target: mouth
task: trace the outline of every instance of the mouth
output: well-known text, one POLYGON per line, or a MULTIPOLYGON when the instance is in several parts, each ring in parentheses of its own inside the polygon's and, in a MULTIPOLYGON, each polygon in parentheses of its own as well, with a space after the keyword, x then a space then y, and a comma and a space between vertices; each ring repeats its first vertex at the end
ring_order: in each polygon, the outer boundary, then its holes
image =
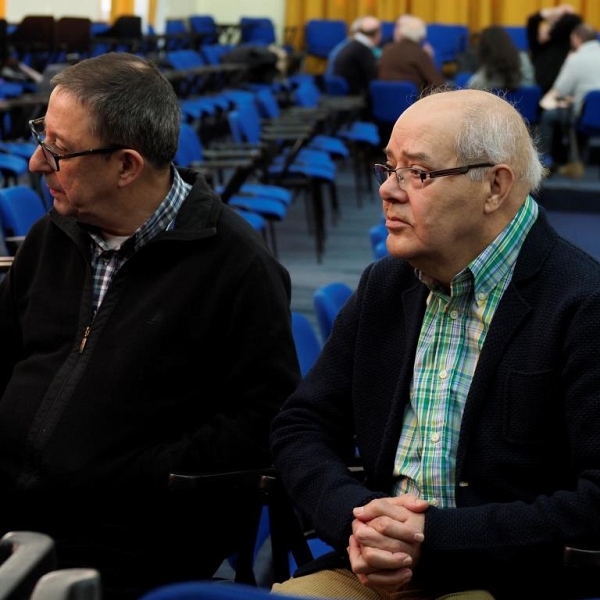
POLYGON ((403 228, 409 226, 408 222, 402 219, 397 217, 393 217, 386 215, 385 227, 387 228, 389 232, 403 228))

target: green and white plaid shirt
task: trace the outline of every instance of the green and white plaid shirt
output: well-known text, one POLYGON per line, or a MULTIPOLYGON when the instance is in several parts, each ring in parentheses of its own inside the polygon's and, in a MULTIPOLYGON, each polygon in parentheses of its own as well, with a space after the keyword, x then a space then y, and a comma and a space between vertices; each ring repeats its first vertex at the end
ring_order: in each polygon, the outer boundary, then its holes
POLYGON ((538 204, 529 196, 512 221, 486 249, 451 281, 450 296, 433 280, 418 272, 419 277, 430 289, 416 353, 409 403, 406 408, 395 461, 393 494, 415 493, 437 507, 454 507, 456 456, 463 410, 480 353, 496 309, 511 279, 516 260, 523 243, 538 214, 538 204))

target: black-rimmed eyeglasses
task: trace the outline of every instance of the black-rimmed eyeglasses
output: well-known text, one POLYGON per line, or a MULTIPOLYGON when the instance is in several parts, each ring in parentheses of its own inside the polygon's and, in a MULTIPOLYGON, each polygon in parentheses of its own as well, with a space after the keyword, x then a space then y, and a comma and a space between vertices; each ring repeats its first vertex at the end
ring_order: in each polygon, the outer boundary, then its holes
POLYGON ((485 163, 478 163, 445 169, 432 171, 427 171, 412 167, 403 167, 395 169, 382 164, 375 164, 373 168, 377 180, 380 185, 384 183, 392 174, 396 175, 398 186, 403 189, 408 185, 415 188, 422 188, 426 179, 431 179, 455 175, 467 174, 472 169, 496 166, 492 163, 487 162, 485 163))
POLYGON ((59 161, 61 160, 84 156, 96 154, 104 154, 116 151, 124 148, 124 146, 114 145, 77 152, 61 154, 55 152, 49 148, 45 141, 46 134, 45 131, 45 118, 43 117, 37 119, 31 120, 28 123, 33 136, 42 149, 45 159, 54 171, 60 171, 59 161))

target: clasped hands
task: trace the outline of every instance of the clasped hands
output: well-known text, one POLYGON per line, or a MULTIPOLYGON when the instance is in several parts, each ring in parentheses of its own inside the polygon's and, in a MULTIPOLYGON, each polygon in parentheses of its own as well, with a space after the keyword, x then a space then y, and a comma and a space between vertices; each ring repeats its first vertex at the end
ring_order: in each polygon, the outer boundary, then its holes
POLYGON ((421 553, 421 545, 424 539, 424 514, 430 503, 411 494, 404 494, 397 497, 377 499, 353 510, 354 518, 352 525, 352 532, 347 550, 353 572, 364 585, 383 587, 393 590, 401 588, 411 580, 414 568, 417 564, 421 553))

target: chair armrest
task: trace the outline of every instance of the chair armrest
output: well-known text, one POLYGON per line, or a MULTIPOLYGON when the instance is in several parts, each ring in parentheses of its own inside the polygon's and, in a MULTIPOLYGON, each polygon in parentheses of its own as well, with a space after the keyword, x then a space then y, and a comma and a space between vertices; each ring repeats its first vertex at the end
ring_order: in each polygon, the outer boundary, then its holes
MULTIPOLYGON (((575 567, 596 568, 600 569, 600 548, 589 548, 583 547, 565 546, 563 553, 563 563, 568 567, 575 567)), ((600 578, 600 570, 598 574, 600 578)))
POLYGON ((170 473, 168 483, 170 490, 179 493, 199 493, 203 495, 218 492, 234 492, 240 497, 240 501, 253 503, 259 500, 259 510, 255 513, 256 521, 248 524, 248 533, 249 537, 238 550, 236 569, 236 581, 253 583, 252 566, 254 559, 254 549, 262 506, 268 508, 273 564, 273 577, 276 582, 281 582, 289 578, 289 552, 293 555, 297 565, 303 565, 313 558, 301 521, 283 487, 273 467, 266 468, 214 473, 170 473))
POLYGON ((274 470, 271 466, 267 468, 214 473, 170 473, 168 483, 170 491, 200 491, 229 490, 243 487, 249 487, 260 486, 262 478, 274 475, 274 470))
POLYGON ((18 600, 24 598, 28 598, 39 578, 56 567, 56 560, 54 540, 48 535, 32 531, 11 531, 2 536, 0 540, 0 597, 6 600, 18 600))

